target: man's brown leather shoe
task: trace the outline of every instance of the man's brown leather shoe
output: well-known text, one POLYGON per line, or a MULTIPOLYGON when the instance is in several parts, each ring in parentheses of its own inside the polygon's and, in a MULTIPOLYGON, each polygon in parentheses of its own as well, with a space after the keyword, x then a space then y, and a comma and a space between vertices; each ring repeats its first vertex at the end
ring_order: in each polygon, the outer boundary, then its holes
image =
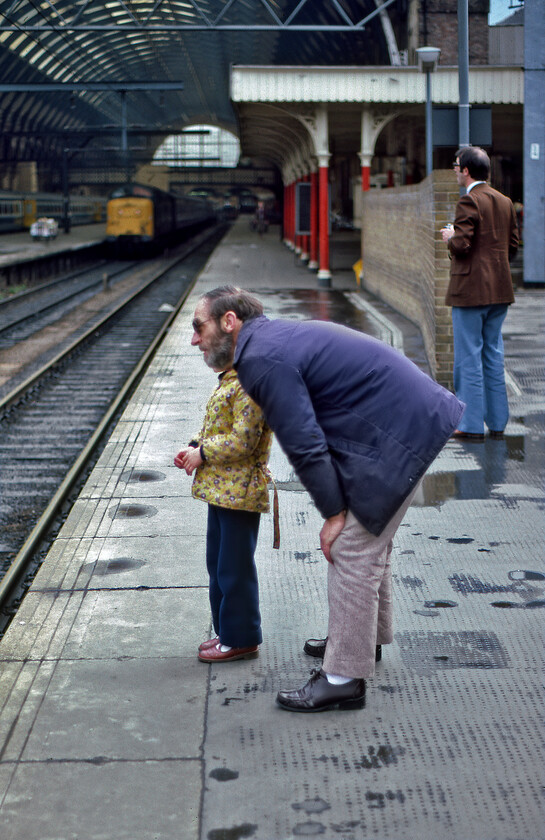
POLYGON ((347 683, 340 685, 330 684, 322 670, 314 670, 306 685, 299 689, 278 692, 276 699, 281 708, 292 711, 309 713, 334 710, 362 709, 365 704, 365 679, 352 679, 347 683))
MULTIPOLYGON (((305 642, 303 650, 306 654, 314 657, 323 658, 325 654, 328 637, 321 639, 309 639, 305 642)), ((382 646, 377 644, 376 649, 375 661, 380 662, 382 658, 382 646)))

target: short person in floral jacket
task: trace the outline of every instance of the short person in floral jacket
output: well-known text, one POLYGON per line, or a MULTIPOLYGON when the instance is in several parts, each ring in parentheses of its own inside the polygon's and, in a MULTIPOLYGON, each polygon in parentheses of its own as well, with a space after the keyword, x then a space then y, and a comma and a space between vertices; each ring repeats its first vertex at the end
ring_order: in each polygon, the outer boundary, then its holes
POLYGON ((206 363, 220 373, 218 386, 209 400, 202 429, 195 439, 175 457, 174 463, 189 475, 196 471, 191 495, 208 503, 208 514, 206 559, 209 576, 209 593, 215 637, 201 644, 198 655, 200 660, 206 662, 229 661, 257 656, 262 639, 257 572, 254 559, 261 513, 269 511, 269 474, 267 465, 272 441, 272 434, 259 408, 243 390, 233 368, 224 369, 221 345, 217 346, 206 319, 198 317, 198 310, 193 324, 194 332, 199 338, 206 363), (202 345, 209 333, 209 346, 202 345))

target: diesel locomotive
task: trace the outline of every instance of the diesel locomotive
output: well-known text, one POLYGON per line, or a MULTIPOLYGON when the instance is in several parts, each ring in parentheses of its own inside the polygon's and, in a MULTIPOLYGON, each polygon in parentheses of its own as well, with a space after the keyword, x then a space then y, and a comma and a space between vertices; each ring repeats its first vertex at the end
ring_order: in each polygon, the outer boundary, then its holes
POLYGON ((189 196, 175 195, 150 186, 133 183, 121 186, 112 193, 107 204, 106 240, 109 246, 119 252, 130 250, 133 254, 150 252, 180 239, 180 234, 187 233, 216 221, 216 211, 212 203, 208 199, 189 196))

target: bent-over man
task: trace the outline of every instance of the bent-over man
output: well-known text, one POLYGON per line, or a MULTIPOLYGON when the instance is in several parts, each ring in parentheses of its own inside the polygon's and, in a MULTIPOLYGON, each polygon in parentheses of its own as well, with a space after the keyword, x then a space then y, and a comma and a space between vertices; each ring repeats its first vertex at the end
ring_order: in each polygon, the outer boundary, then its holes
POLYGON ((282 708, 303 712, 364 706, 365 680, 373 676, 378 646, 393 642, 390 554, 394 535, 425 472, 456 427, 464 408, 456 397, 435 382, 401 354, 381 342, 349 328, 327 322, 271 320, 264 316, 261 303, 249 293, 229 285, 207 292, 196 306, 192 344, 206 354, 222 352, 227 360, 231 359, 244 389, 260 407, 289 460, 325 520, 320 535, 321 547, 328 562, 329 621, 323 668, 315 672, 303 688, 278 692, 277 700, 282 708))

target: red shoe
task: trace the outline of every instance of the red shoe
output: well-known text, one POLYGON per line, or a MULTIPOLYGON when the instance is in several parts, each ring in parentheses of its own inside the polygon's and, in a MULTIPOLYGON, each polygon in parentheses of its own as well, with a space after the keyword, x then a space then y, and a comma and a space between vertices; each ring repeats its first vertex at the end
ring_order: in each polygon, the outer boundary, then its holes
POLYGON ((200 644, 198 650, 200 651, 208 649, 213 647, 220 642, 219 637, 215 637, 208 640, 207 640, 200 644))
POLYGON ((213 647, 200 651, 197 658, 201 661, 211 663, 254 658, 258 656, 258 646, 254 646, 242 648, 233 648, 222 653, 220 644, 218 643, 213 647))

